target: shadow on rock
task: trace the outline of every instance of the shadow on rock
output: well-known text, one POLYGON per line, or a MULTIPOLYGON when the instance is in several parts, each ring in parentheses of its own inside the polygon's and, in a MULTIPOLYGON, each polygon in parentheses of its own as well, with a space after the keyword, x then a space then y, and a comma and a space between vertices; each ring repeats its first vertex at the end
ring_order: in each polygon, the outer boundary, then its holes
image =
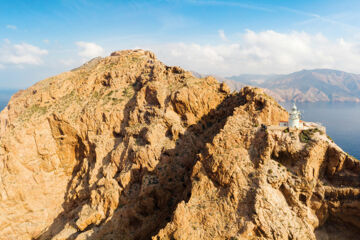
MULTIPOLYGON (((86 227, 85 231, 91 229, 87 234, 86 239, 149 239, 169 222, 177 205, 182 201, 186 201, 190 198, 192 169, 197 160, 197 156, 214 138, 224 126, 228 117, 232 115, 235 108, 245 103, 245 98, 238 93, 227 97, 214 109, 204 116, 195 124, 188 127, 184 133, 179 135, 174 148, 162 151, 157 165, 154 170, 150 171, 146 168, 131 170, 131 179, 121 192, 119 204, 114 213, 96 226, 92 224, 86 227)), ((68 200, 72 190, 76 184, 83 184, 76 177, 80 171, 86 170, 84 177, 88 178, 91 167, 83 167, 88 160, 88 166, 96 159, 91 159, 92 153, 85 159, 85 155, 77 160, 79 165, 75 167, 65 197, 64 210, 55 220, 48 230, 36 239, 49 239, 63 230, 66 224, 74 224, 75 220, 84 205, 89 203, 89 193, 96 185, 84 189, 86 192, 83 197, 72 200, 68 200)), ((129 162, 135 161, 135 154, 131 154, 131 150, 126 135, 126 128, 129 124, 129 115, 136 105, 136 94, 127 104, 124 109, 124 119, 121 125, 120 134, 115 142, 114 149, 122 142, 125 147, 120 157, 129 162)), ((73 225, 73 232, 67 235, 67 239, 76 239, 82 232, 74 230, 78 227, 73 225)), ((110 161, 112 151, 103 160, 103 165, 110 161)), ((90 146, 87 153, 94 151, 90 146)))
POLYGON ((227 117, 232 115, 235 108, 246 102, 239 94, 227 98, 213 110, 199 120, 196 124, 189 126, 182 136, 181 134, 176 142, 176 147, 162 152, 159 162, 153 171, 149 171, 145 168, 132 172, 132 176, 130 182, 127 186, 122 197, 128 194, 128 199, 124 205, 120 204, 110 219, 99 227, 88 239, 109 239, 121 237, 125 239, 149 239, 154 235, 170 221, 178 203, 189 200, 191 192, 191 182, 190 178, 193 167, 197 160, 197 155, 205 148, 206 144, 212 142, 213 138, 218 134, 225 124, 227 117))

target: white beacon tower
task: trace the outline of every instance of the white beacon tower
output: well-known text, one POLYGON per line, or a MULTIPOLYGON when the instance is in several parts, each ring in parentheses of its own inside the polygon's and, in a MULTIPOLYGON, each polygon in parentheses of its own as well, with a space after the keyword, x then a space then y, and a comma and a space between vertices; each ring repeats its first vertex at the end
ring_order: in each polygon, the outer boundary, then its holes
POLYGON ((288 120, 289 127, 298 128, 300 128, 300 118, 301 114, 300 111, 298 111, 296 106, 294 102, 291 112, 289 114, 289 122, 288 120))

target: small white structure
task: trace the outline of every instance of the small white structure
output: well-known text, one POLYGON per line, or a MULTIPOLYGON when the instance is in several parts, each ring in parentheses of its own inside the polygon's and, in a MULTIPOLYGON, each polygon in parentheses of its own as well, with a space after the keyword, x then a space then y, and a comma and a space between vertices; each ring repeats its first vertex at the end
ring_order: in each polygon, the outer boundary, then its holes
POLYGON ((300 111, 298 111, 296 106, 294 102, 291 112, 289 113, 289 117, 288 121, 280 121, 279 125, 280 127, 284 127, 299 128, 297 129, 303 128, 303 123, 300 119, 301 115, 300 111))
POLYGON ((298 128, 303 127, 301 126, 300 125, 300 118, 301 114, 300 111, 298 111, 296 106, 294 102, 292 109, 292 110, 289 114, 289 127, 298 128))

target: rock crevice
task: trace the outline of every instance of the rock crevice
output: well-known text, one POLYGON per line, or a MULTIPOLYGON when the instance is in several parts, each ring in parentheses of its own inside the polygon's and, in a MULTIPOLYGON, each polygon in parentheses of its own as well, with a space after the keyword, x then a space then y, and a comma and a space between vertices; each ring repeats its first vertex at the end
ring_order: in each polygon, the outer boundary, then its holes
POLYGON ((359 230, 359 162, 346 154, 318 130, 306 144, 300 141, 298 132, 266 129, 262 125, 277 125, 279 121, 287 118, 287 112, 261 89, 245 87, 239 92, 231 93, 226 85, 218 83, 213 77, 197 78, 181 68, 165 66, 151 52, 140 50, 115 52, 108 57, 95 59, 74 70, 46 79, 15 95, 0 115, 0 239, 177 239, 336 239, 347 228, 344 240, 354 238, 359 230), (340 232, 335 235, 331 229, 335 224, 340 232))

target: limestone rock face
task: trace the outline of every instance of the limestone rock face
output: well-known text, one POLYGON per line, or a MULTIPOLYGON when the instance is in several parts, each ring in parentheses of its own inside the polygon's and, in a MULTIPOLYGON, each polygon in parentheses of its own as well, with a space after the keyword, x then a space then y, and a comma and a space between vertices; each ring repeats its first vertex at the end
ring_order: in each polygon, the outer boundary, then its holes
POLYGON ((360 202, 359 161, 346 154, 321 131, 313 131, 306 142, 300 140, 301 132, 266 129, 261 124, 274 125, 287 118, 287 112, 260 89, 247 87, 233 94, 226 85, 218 83, 213 77, 198 78, 178 67, 169 67, 157 60, 153 53, 142 50, 116 51, 106 58, 96 58, 76 69, 44 80, 14 95, 0 116, 0 239, 208 239, 356 239, 360 231, 360 202))

